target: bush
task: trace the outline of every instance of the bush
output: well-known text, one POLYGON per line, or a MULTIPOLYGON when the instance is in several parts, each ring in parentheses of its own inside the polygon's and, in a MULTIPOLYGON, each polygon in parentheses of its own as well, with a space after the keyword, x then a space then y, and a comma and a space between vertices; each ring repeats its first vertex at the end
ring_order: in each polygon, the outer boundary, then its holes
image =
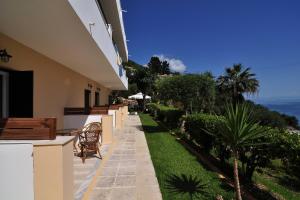
POLYGON ((206 130, 212 133, 219 133, 221 130, 221 126, 223 119, 223 117, 218 116, 214 115, 204 114, 193 114, 186 117, 185 128, 186 132, 190 135, 191 139, 195 140, 195 142, 202 146, 208 153, 212 148, 215 140, 214 136, 213 136, 209 134, 205 131, 203 130, 206 130))
POLYGON ((184 113, 182 110, 172 107, 162 105, 153 103, 148 103, 147 106, 148 112, 158 120, 162 122, 166 125, 172 128, 178 128, 179 126, 180 119, 184 113))
POLYGON ((148 103, 146 106, 146 110, 149 114, 150 112, 150 115, 156 117, 157 112, 156 112, 158 108, 157 109, 157 104, 155 103, 148 103))
POLYGON ((272 111, 266 107, 259 104, 255 104, 255 103, 251 101, 247 101, 247 104, 249 104, 251 108, 252 112, 253 118, 263 126, 268 126, 270 127, 284 129, 288 127, 286 126, 290 126, 294 128, 299 129, 298 125, 298 121, 296 117, 287 115, 286 114, 282 114, 276 111, 272 111))
POLYGON ((272 135, 273 144, 274 144, 273 152, 274 154, 274 151, 278 158, 279 158, 283 161, 285 168, 287 172, 299 178, 300 180, 300 135, 295 133, 291 133, 287 131, 286 131, 276 134, 272 135))
POLYGON ((171 103, 175 106, 180 106, 183 110, 191 113, 196 112, 209 112, 213 111, 214 102, 215 98, 215 82, 211 73, 203 73, 201 74, 191 74, 172 76, 161 78, 157 80, 156 85, 156 89, 158 96, 161 101, 171 103))

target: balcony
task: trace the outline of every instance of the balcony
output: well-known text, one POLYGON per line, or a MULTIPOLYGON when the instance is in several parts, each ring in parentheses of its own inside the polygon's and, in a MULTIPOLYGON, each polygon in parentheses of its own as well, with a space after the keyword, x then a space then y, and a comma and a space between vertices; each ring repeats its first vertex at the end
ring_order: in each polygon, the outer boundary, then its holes
POLYGON ((111 14, 109 15, 110 32, 107 30, 109 26, 105 20, 96 0, 92 0, 80 1, 76 0, 60 1, 40 1, 30 0, 26 1, 10 0, 5 0, 1 2, 0 13, 0 32, 30 48, 63 65, 101 84, 105 87, 115 90, 123 90, 127 89, 127 85, 126 78, 119 77, 119 57, 115 49, 113 39, 115 40, 123 60, 127 60, 127 50, 126 43, 118 38, 125 38, 125 34, 121 30, 121 25, 117 25, 116 20, 120 22, 120 8, 116 7, 117 1, 103 1, 107 3, 112 2, 110 7, 104 6, 104 10, 111 14))

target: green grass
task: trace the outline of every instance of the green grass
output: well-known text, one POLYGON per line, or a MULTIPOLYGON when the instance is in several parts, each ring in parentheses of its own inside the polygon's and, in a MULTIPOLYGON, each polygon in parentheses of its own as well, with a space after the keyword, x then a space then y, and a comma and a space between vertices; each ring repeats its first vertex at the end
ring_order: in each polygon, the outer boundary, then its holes
POLYGON ((262 184, 268 188, 266 189, 274 194, 275 194, 283 199, 292 200, 299 200, 300 198, 300 192, 299 185, 300 185, 299 181, 296 177, 292 177, 286 173, 285 169, 280 160, 273 160, 272 163, 271 167, 263 169, 261 173, 255 172, 253 179, 256 183, 258 183, 262 184))
POLYGON ((194 155, 190 154, 176 139, 176 138, 169 134, 168 130, 156 123, 149 114, 140 114, 140 118, 142 122, 151 156, 164 200, 180 200, 191 199, 189 193, 184 193, 184 191, 189 191, 195 195, 193 199, 214 199, 218 195, 222 195, 224 199, 233 199, 234 195, 233 189, 229 187, 219 179, 217 174, 204 168, 194 155))

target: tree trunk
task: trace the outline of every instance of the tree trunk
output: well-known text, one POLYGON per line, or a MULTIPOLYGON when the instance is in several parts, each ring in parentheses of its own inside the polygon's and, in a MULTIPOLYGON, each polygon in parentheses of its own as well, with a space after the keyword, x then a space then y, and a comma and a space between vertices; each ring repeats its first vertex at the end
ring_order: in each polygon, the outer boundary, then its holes
POLYGON ((238 154, 236 150, 234 153, 234 182, 236 194, 236 200, 242 200, 240 188, 239 178, 238 171, 238 154))
POLYGON ((143 106, 142 104, 143 108, 142 106, 142 111, 145 112, 145 104, 146 94, 143 94, 143 106))

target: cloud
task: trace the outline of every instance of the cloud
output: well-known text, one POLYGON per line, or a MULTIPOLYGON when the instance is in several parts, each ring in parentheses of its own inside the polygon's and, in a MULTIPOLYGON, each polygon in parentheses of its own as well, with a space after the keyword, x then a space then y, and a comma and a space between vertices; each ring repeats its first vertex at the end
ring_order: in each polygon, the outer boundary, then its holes
POLYGON ((170 65, 170 69, 171 71, 183 73, 186 69, 187 68, 185 64, 184 64, 182 60, 173 58, 170 58, 162 54, 158 55, 153 55, 157 57, 162 61, 167 61, 170 65))

